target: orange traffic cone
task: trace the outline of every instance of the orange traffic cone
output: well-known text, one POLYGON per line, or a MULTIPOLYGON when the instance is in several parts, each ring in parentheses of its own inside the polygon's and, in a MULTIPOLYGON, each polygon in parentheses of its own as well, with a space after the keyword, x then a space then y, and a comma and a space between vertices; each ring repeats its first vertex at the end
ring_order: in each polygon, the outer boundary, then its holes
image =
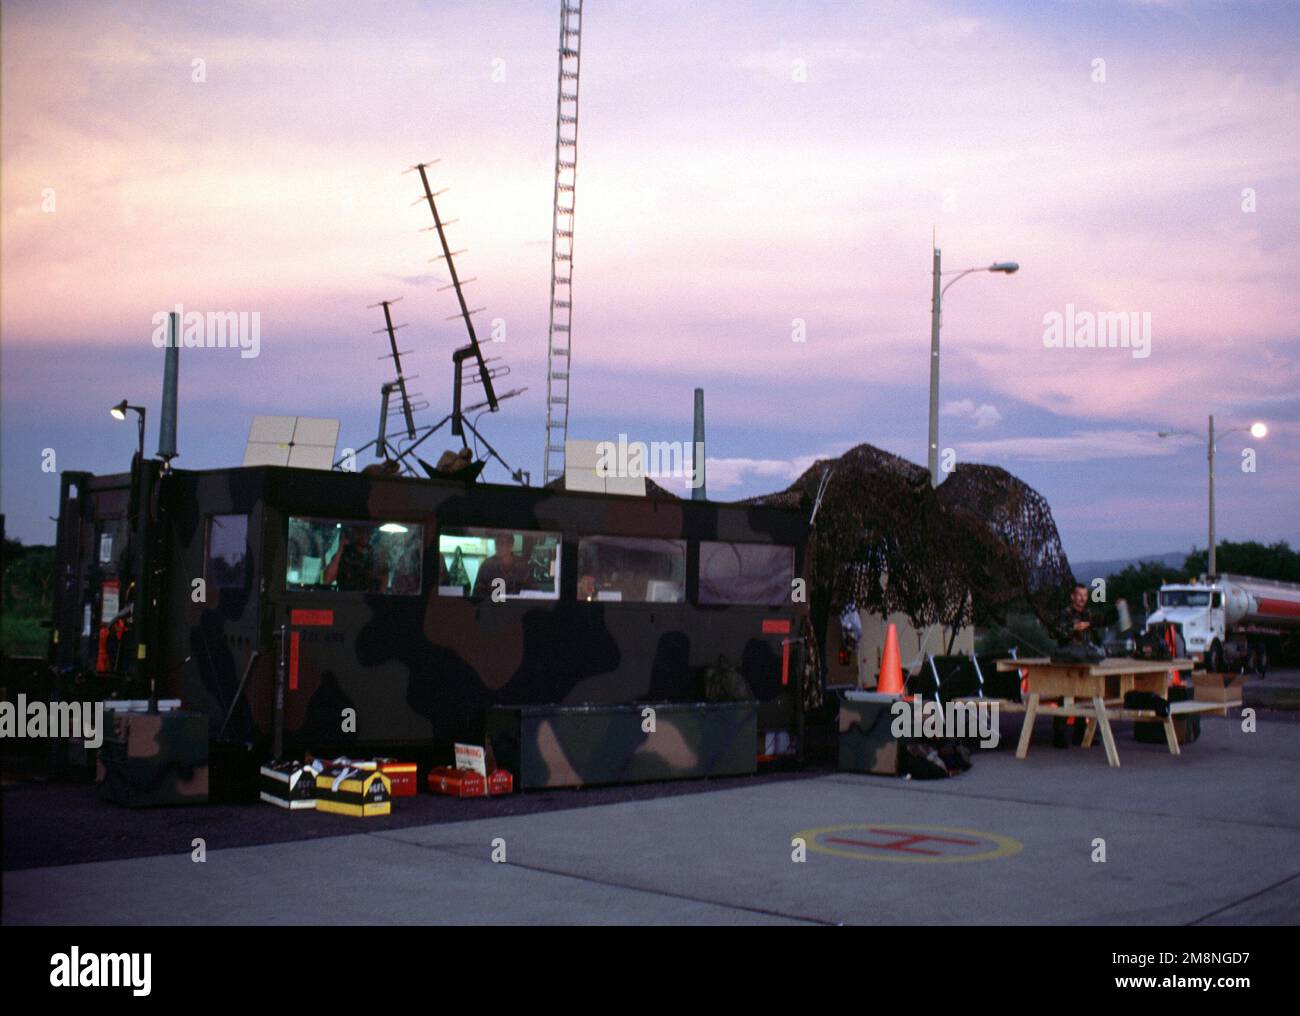
POLYGON ((904 690, 899 645, 895 624, 890 623, 882 657, 876 692, 881 693, 902 695, 904 690))

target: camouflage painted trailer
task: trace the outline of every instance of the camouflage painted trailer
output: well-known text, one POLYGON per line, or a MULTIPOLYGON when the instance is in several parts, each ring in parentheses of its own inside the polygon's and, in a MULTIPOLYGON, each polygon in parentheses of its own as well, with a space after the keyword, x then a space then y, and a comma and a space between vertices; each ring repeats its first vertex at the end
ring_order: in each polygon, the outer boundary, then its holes
POLYGON ((268 754, 280 724, 285 752, 354 752, 366 747, 429 746, 449 756, 452 741, 481 742, 489 707, 699 702, 706 698, 704 671, 723 657, 738 670, 757 705, 757 751, 778 731, 800 745, 807 600, 800 594, 805 565, 806 519, 793 509, 277 467, 162 472, 146 460, 131 475, 64 474, 60 518, 55 660, 64 673, 93 673, 122 684, 124 693, 172 696, 209 717, 212 738, 252 743, 268 754))

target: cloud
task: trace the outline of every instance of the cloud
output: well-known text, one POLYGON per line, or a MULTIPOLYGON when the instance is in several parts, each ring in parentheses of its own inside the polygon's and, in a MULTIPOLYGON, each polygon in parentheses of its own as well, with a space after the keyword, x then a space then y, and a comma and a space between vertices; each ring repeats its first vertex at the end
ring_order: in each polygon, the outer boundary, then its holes
POLYGON ((1142 458, 1168 456, 1197 439, 1191 438, 1159 439, 1152 430, 1111 430, 1077 431, 1062 436, 1033 436, 961 443, 957 446, 965 459, 1053 462, 1075 462, 1095 460, 1142 458))
POLYGON ((983 429, 994 425, 1001 421, 1002 417, 1000 412, 995 406, 985 403, 977 405, 970 399, 964 399, 945 403, 941 410, 942 415, 962 418, 971 420, 977 429, 983 429))
MULTIPOLYGON (((773 492, 785 489, 819 459, 834 458, 848 449, 848 444, 840 444, 822 452, 786 458, 706 457, 706 486, 710 497, 714 498, 721 492, 734 491, 760 479, 771 481, 766 492, 773 492)), ((689 490, 684 479, 671 478, 657 481, 674 492, 689 496, 689 490)))

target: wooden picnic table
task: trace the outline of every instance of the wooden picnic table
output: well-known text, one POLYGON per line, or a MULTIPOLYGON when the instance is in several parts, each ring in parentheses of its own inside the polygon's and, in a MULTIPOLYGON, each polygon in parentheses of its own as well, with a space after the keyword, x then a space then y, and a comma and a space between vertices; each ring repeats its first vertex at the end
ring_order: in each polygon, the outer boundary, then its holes
POLYGON ((1109 766, 1119 767, 1120 763, 1110 719, 1162 722, 1171 755, 1181 754, 1173 719, 1192 713, 1223 711, 1225 707, 1241 703, 1187 701, 1170 704, 1168 714, 1162 718, 1152 709, 1127 709, 1123 707, 1124 696, 1131 691, 1151 692, 1167 699, 1170 673, 1174 671, 1192 671, 1194 662, 1184 659, 1162 661, 1112 658, 1096 663, 1054 663, 1049 658, 1001 659, 996 665, 999 672, 1022 670, 1027 672, 1028 688, 1024 719, 1016 754, 1018 758, 1026 758, 1035 718, 1039 715, 1084 717, 1088 723, 1082 746, 1091 747, 1097 728, 1101 731, 1109 766), (1042 699, 1061 699, 1061 705, 1042 704, 1042 699))

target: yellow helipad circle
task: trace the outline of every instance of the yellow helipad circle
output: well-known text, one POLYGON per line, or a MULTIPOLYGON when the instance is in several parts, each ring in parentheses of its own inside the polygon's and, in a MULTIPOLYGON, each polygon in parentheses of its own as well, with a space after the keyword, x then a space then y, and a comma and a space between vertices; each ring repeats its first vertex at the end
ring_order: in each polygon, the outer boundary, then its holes
POLYGON ((1023 844, 1009 837, 977 830, 933 825, 853 823, 807 829, 793 835, 804 840, 808 849, 820 853, 860 860, 900 863, 950 863, 991 860, 1018 854, 1023 848, 1023 844), (877 849, 882 853, 869 853, 826 845, 818 841, 818 837, 846 831, 899 833, 904 837, 898 843, 908 843, 908 837, 914 834, 920 838, 919 842, 942 842, 941 838, 926 834, 943 834, 947 837, 976 837, 989 843, 992 849, 975 853, 932 856, 910 856, 906 853, 886 854, 885 850, 901 848, 884 844, 864 844, 877 849))

